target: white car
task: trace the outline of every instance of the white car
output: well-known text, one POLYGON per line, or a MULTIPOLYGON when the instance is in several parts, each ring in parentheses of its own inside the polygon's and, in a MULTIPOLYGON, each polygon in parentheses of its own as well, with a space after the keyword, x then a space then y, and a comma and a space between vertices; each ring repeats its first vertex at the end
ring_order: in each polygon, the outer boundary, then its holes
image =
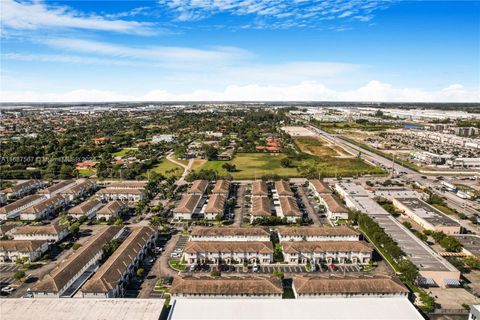
POLYGON ((1 291, 6 293, 10 293, 14 291, 16 289, 10 286, 8 286, 3 288, 2 287, 1 291))

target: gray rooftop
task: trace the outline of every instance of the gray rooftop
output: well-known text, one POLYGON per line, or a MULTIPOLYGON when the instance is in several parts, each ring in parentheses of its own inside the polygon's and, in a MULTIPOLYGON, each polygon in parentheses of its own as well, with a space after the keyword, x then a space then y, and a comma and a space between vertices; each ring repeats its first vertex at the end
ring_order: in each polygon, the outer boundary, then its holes
POLYGON ((435 208, 431 206, 423 201, 417 198, 413 197, 397 197, 394 199, 414 213, 415 215, 429 223, 434 226, 452 226, 461 227, 458 223, 435 208))

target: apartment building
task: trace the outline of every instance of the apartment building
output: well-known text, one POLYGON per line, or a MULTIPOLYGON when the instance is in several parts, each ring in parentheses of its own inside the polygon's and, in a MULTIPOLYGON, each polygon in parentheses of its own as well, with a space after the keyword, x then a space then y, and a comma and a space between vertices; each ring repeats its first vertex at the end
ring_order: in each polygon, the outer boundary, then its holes
POLYGON ((253 197, 257 197, 255 196, 262 197, 267 197, 269 193, 268 191, 268 187, 265 181, 259 180, 255 180, 252 184, 252 189, 251 193, 253 197))
POLYGON ((319 198, 319 200, 325 207, 327 215, 328 218, 334 220, 344 219, 348 219, 348 209, 343 206, 343 205, 336 197, 331 194, 321 194, 319 198))
POLYGON ((46 225, 39 225, 37 226, 33 225, 19 226, 11 233, 14 240, 41 240, 55 243, 61 241, 70 233, 68 228, 64 225, 54 224, 50 224, 46 225))
POLYGON ((174 219, 179 220, 192 220, 192 215, 200 213, 204 202, 204 200, 201 195, 186 194, 182 196, 180 201, 174 209, 173 214, 174 219))
POLYGON ((98 211, 104 204, 101 202, 95 199, 90 199, 68 210, 68 214, 73 217, 77 219, 78 219, 83 216, 87 217, 89 219, 93 219, 98 211))
POLYGON ((67 205, 69 202, 68 198, 60 194, 57 194, 53 196, 38 203, 28 207, 20 211, 20 220, 26 220, 30 221, 39 220, 43 219, 54 213, 61 208, 67 205))
POLYGON ((269 198, 265 196, 253 196, 251 199, 252 202, 250 216, 250 222, 252 223, 257 219, 265 217, 270 217, 272 214, 271 203, 269 198))
POLYGON ((72 201, 77 198, 82 197, 87 195, 91 192, 96 189, 96 185, 92 180, 84 179, 80 179, 72 186, 60 192, 61 195, 68 197, 69 200, 72 201))
POLYGON ((286 218, 288 222, 292 222, 293 223, 302 218, 302 213, 299 208, 295 198, 286 196, 283 196, 279 198, 279 206, 276 206, 276 212, 278 217, 284 217, 286 218))
POLYGON ((355 277, 333 277, 294 275, 292 287, 296 299, 313 298, 339 298, 380 297, 384 298, 405 297, 409 295, 409 290, 398 281, 393 278, 387 276, 355 277))
POLYGON ((112 188, 108 187, 100 190, 95 194, 103 201, 112 201, 116 200, 126 202, 137 202, 145 199, 145 193, 144 189, 130 188, 112 188))
POLYGON ((211 193, 214 195, 218 194, 219 195, 223 195, 226 197, 228 197, 230 190, 231 183, 227 180, 217 180, 213 188, 211 193))
POLYGON ((190 236, 190 241, 255 241, 266 242, 270 241, 270 232, 268 228, 258 227, 199 227, 193 227, 190 236))
POLYGON ((135 274, 135 270, 146 256, 148 250, 153 248, 158 233, 151 227, 144 226, 133 229, 131 233, 105 262, 86 283, 81 289, 82 297, 87 298, 111 298, 122 297, 125 292, 125 287, 135 274))
POLYGON ((202 196, 206 193, 209 183, 207 180, 195 180, 189 188, 188 188, 186 193, 190 195, 197 195, 202 196))
POLYGON ((193 298, 197 299, 202 298, 214 298, 218 299, 239 298, 261 298, 266 299, 271 298, 282 299, 283 287, 279 277, 267 276, 236 276, 216 278, 205 276, 195 277, 197 276, 184 276, 182 277, 175 277, 169 292, 173 298, 193 298))
POLYGON ((61 192, 66 190, 71 187, 72 187, 76 184, 76 180, 63 180, 45 189, 43 189, 37 192, 37 194, 44 195, 45 197, 50 198, 61 193, 61 192))
POLYGON ((0 190, 0 197, 3 196, 6 200, 14 198, 19 199, 30 193, 35 190, 41 188, 45 186, 45 182, 44 182, 40 180, 26 180, 28 181, 21 182, 10 187, 0 190))
POLYGON ((274 186, 274 190, 272 190, 274 194, 275 194, 279 197, 293 197, 294 195, 293 191, 292 191, 288 182, 283 180, 279 180, 281 181, 275 181, 274 186))
POLYGON ((123 231, 123 228, 119 226, 109 226, 101 229, 64 261, 60 264, 31 289, 35 298, 48 298, 65 296, 69 297, 75 293, 76 291, 98 267, 99 262, 103 255, 103 247, 111 241, 119 237, 123 231))
POLYGON ((19 216, 21 211, 29 207, 39 203, 45 200, 46 198, 45 196, 34 194, 35 195, 30 195, 23 198, 5 206, 0 207, 0 220, 14 219, 19 216))
POLYGON ((119 190, 127 189, 131 189, 144 190, 146 187, 148 182, 146 181, 115 181, 110 183, 107 187, 107 188, 112 189, 121 189, 119 190))
POLYGON ((39 240, 0 240, 0 262, 15 262, 21 259, 26 259, 28 263, 35 261, 42 257, 43 254, 48 250, 49 246, 47 241, 39 240))
POLYGON ((326 194, 330 194, 333 192, 332 191, 327 185, 327 184, 320 180, 316 179, 309 181, 309 187, 312 191, 316 197, 320 198, 322 194, 323 195, 326 194))
POLYGON ((113 218, 115 218, 121 215, 121 213, 125 211, 128 207, 126 203, 116 200, 115 201, 111 201, 97 211, 96 214, 97 219, 101 219, 103 218, 108 221, 109 220, 113 218))
POLYGON ((350 227, 346 226, 328 227, 286 227, 281 226, 276 229, 280 242, 289 241, 289 242, 296 241, 360 241, 360 233, 354 229, 350 227))
POLYGON ((363 264, 368 264, 372 257, 373 248, 364 242, 358 241, 294 241, 292 242, 281 242, 285 261, 290 264, 305 264, 309 263, 313 264, 328 263, 338 263, 342 264, 346 263, 363 264))
POLYGON ((209 242, 205 241, 189 241, 184 250, 184 257, 189 265, 202 263, 215 263, 213 264, 224 263, 229 264, 234 262, 239 263, 249 263, 270 264, 273 260, 273 246, 271 242, 267 241, 262 242, 258 241, 213 241, 209 242))
POLYGON ((204 218, 207 220, 214 220, 219 216, 223 217, 226 207, 226 196, 221 194, 214 194, 209 196, 208 200, 203 213, 204 213, 204 218))

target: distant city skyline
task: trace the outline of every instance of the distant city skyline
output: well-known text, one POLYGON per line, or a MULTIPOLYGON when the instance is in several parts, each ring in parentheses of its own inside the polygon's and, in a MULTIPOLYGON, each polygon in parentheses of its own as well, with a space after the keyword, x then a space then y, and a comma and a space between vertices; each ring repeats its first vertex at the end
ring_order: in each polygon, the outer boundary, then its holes
POLYGON ((0 102, 200 101, 351 101, 418 102, 480 102, 480 1, 409 1, 339 0, 335 1, 305 0, 220 0, 96 1, 25 1, 1 0, 1 65, 0 102))

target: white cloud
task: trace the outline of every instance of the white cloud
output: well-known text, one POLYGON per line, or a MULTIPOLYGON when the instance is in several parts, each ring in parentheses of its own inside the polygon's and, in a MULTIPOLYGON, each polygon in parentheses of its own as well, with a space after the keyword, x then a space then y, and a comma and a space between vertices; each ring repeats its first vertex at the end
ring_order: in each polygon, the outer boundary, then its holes
POLYGON ((42 39, 41 42, 53 47, 77 52, 106 55, 112 57, 130 58, 170 63, 177 62, 182 64, 191 63, 210 63, 217 64, 239 59, 245 58, 251 55, 248 51, 233 47, 217 47, 207 50, 185 47, 176 47, 158 46, 142 47, 126 46, 97 41, 81 39, 59 38, 52 38, 50 39, 42 39))
POLYGON ((480 102, 480 89, 469 90, 458 84, 451 85, 439 91, 427 91, 411 88, 396 88, 391 85, 373 80, 356 90, 336 91, 314 81, 306 81, 290 86, 264 86, 252 84, 243 86, 231 85, 221 91, 205 90, 197 90, 187 93, 174 93, 164 90, 152 90, 144 94, 136 95, 130 95, 122 94, 112 91, 90 90, 84 89, 61 93, 16 92, 8 91, 1 92, 2 102, 83 102, 122 101, 258 101, 361 101, 365 102, 372 101, 397 102, 480 102))
POLYGON ((155 34, 151 23, 114 19, 108 19, 104 17, 96 15, 88 15, 75 11, 68 7, 64 6, 48 6, 44 3, 40 1, 28 2, 18 2, 14 0, 1 0, 1 14, 0 12, 2 33, 9 29, 18 30, 32 30, 45 29, 66 28, 90 30, 97 30, 146 35, 155 34))

